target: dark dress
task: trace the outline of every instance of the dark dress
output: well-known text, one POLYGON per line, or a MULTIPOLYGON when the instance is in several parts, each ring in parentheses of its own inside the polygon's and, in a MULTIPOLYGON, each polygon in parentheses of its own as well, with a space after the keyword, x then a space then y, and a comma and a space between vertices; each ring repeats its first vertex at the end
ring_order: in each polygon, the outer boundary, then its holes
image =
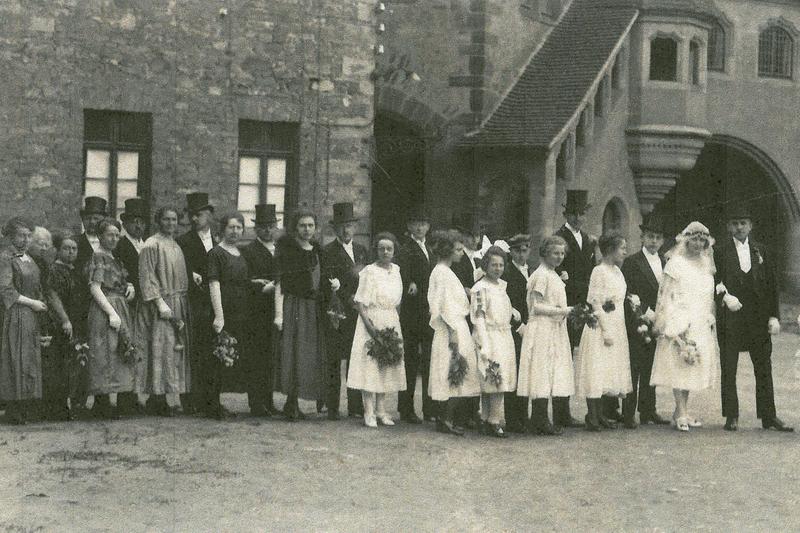
POLYGON ((235 256, 220 246, 215 246, 208 254, 208 281, 219 281, 224 320, 223 330, 238 340, 237 349, 240 359, 231 367, 221 369, 221 391, 230 392, 247 392, 249 360, 252 354, 248 321, 250 314, 251 284, 247 262, 242 255, 235 256))
MULTIPOLYGON (((86 391, 86 367, 79 364, 72 342, 64 333, 61 326, 61 319, 50 306, 50 320, 53 326, 51 330, 52 339, 50 347, 43 354, 44 377, 43 386, 44 397, 52 409, 57 410, 62 407, 67 397, 71 397, 78 389, 86 391)), ((72 266, 57 261, 51 266, 48 278, 48 287, 58 298, 73 328, 80 319, 78 297, 76 287, 76 272, 72 266)), ((73 339, 78 339, 73 332, 73 339)))

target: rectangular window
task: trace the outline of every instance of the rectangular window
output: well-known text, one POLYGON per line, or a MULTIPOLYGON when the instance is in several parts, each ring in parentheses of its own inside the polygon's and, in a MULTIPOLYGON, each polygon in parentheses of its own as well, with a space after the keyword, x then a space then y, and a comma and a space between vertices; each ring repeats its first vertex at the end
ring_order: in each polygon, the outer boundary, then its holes
POLYGON ((677 71, 678 43, 674 40, 670 38, 656 38, 651 41, 650 48, 650 66, 649 79, 655 81, 677 81, 677 71))
POLYGON ((294 123, 272 123, 250 120, 239 120, 239 175, 237 201, 237 208, 247 219, 254 218, 256 205, 262 203, 275 204, 277 216, 283 223, 288 206, 292 205, 291 196, 297 164, 298 128, 294 123))
POLYGON ((759 76, 791 79, 792 75, 793 49, 793 41, 791 35, 785 30, 779 27, 770 27, 762 32, 759 37, 759 76))
POLYGON ((689 55, 691 80, 693 85, 700 85, 700 44, 692 40, 690 43, 690 51, 689 55))
POLYGON ((118 111, 88 110, 84 111, 84 167, 83 196, 100 196, 108 201, 109 211, 112 216, 118 216, 124 209, 124 200, 138 196, 145 198, 150 196, 151 174, 152 118, 149 113, 134 113, 118 111))
POLYGON ((709 38, 707 52, 707 69, 715 71, 725 71, 725 31, 718 23, 713 25, 709 33, 709 38))

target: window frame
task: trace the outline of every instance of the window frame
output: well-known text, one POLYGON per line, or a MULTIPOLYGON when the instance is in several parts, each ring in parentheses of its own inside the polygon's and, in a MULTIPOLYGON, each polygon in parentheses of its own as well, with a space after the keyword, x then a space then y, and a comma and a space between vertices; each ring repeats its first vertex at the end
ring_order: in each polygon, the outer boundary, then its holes
POLYGON ((707 71, 724 73, 727 72, 728 46, 728 31, 721 22, 715 21, 709 29, 706 56, 706 67, 707 71))
POLYGON ((681 73, 682 65, 681 59, 682 39, 678 36, 672 34, 656 33, 649 38, 648 55, 648 62, 647 79, 649 82, 662 83, 681 83, 682 79, 681 73), (657 41, 671 41, 675 48, 674 75, 673 79, 662 79, 653 77, 653 68, 654 62, 653 47, 657 41))
POLYGON ((759 30, 758 38, 757 59, 757 74, 759 78, 786 80, 793 80, 795 75, 795 39, 796 35, 789 29, 780 24, 775 23, 771 23, 759 30), (778 54, 776 48, 778 43, 776 41, 778 37, 785 37, 785 43, 788 44, 788 60, 785 61, 785 66, 788 67, 788 72, 778 71, 776 58, 778 54), (762 47, 764 39, 766 35, 771 35, 772 39, 769 44, 770 48, 770 69, 764 69, 762 62, 762 47))

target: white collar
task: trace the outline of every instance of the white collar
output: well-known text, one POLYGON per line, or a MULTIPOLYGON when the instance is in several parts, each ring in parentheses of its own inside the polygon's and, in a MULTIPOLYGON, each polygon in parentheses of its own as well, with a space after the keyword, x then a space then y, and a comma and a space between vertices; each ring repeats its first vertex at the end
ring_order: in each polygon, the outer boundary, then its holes
POLYGON ((522 269, 528 270, 529 268, 528 264, 527 263, 523 263, 522 265, 517 264, 512 258, 512 264, 521 270, 522 269))
POLYGON ((337 238, 337 239, 345 249, 352 249, 353 247, 353 242, 352 240, 348 243, 343 242, 342 240, 337 238))
POLYGON ((260 243, 266 248, 271 251, 275 249, 275 243, 272 241, 266 241, 259 239, 261 238, 256 238, 256 240, 260 243))
POLYGON ((736 247, 737 247, 737 249, 745 247, 749 249, 749 235, 748 238, 746 238, 744 242, 739 241, 738 239, 734 237, 733 239, 736 247))
POLYGON ((647 248, 643 246, 642 248, 642 252, 645 256, 647 258, 656 258, 661 259, 657 251, 655 254, 651 254, 647 249, 647 248))
POLYGON ((419 240, 417 239, 412 235, 412 240, 413 240, 418 244, 421 246, 425 246, 426 242, 426 239, 419 240))
POLYGON ((565 222, 565 226, 571 233, 576 234, 580 234, 581 230, 577 230, 573 227, 571 226, 569 222, 565 222))
POLYGON ((206 240, 211 238, 211 230, 212 229, 208 228, 205 230, 196 232, 201 239, 206 240))

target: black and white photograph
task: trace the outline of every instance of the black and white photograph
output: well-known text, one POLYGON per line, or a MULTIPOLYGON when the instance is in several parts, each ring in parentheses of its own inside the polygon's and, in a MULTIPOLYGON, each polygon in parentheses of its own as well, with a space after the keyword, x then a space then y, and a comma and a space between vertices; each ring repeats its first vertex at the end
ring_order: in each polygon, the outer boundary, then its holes
POLYGON ((800 284, 800 0, 0 0, 0 332, 0 532, 551 532, 800 531, 800 284))

